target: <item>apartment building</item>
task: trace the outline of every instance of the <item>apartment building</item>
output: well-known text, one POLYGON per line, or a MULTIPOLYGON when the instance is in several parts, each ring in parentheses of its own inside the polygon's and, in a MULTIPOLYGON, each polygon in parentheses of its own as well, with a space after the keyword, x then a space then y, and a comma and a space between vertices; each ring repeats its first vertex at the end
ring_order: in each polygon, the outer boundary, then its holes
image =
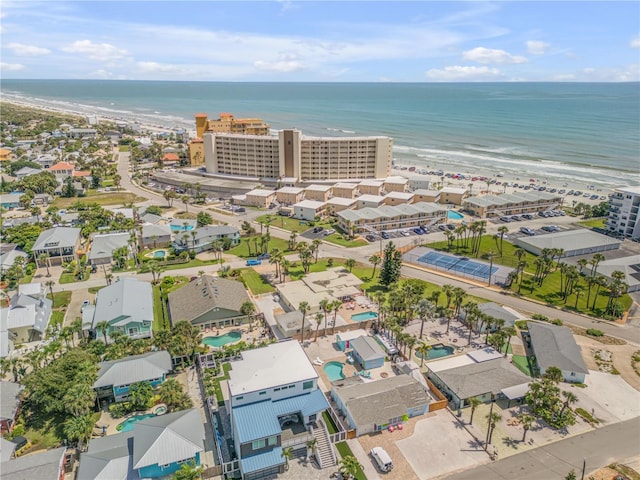
POLYGON ((269 135, 270 125, 266 124, 262 119, 256 118, 240 118, 236 119, 232 113, 220 113, 218 120, 212 120, 208 119, 208 115, 204 113, 200 113, 195 115, 196 127, 196 132, 197 138, 203 138, 203 134, 207 132, 218 133, 232 133, 246 135, 269 135))
POLYGON ((471 214, 481 218, 486 218, 495 216, 510 215, 528 213, 535 213, 539 211, 550 210, 554 209, 562 204, 562 196, 546 192, 533 191, 531 192, 520 192, 512 194, 488 195, 477 197, 473 197, 465 199, 462 204, 463 208, 471 214))
POLYGON ((389 206, 385 205, 377 208, 365 208, 357 210, 345 210, 337 213, 338 224, 342 230, 355 233, 386 230, 431 225, 446 220, 446 209, 439 204, 422 202, 409 205, 405 204, 396 206, 389 206))
POLYGON ((281 130, 277 136, 205 132, 203 135, 206 171, 210 173, 275 180, 283 177, 296 178, 300 181, 383 178, 389 174, 392 158, 392 139, 385 137, 347 137, 343 138, 323 137, 306 137, 298 130, 281 130))
POLYGON ((636 239, 640 239, 640 223, 638 220, 640 205, 640 186, 620 188, 614 190, 614 193, 610 196, 609 201, 610 206, 608 219, 606 223, 606 227, 609 232, 618 234, 627 238, 636 239))

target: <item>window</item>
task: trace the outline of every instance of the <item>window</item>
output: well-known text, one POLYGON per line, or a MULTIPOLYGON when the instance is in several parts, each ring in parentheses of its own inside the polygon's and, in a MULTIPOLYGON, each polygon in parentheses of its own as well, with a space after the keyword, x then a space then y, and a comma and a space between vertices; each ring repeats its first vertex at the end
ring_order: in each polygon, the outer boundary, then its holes
POLYGON ((287 387, 290 388, 288 389, 295 388, 295 384, 290 385, 287 387))
POLYGON ((260 394, 258 395, 266 395, 266 391, 262 391, 258 393, 260 394))
POLYGON ((271 446, 275 446, 277 443, 277 436, 273 436, 268 438, 268 445, 271 446))
POLYGON ((259 439, 261 440, 256 440, 252 442, 252 450, 257 450, 261 449, 265 447, 265 439, 259 439))
POLYGON ((244 397, 242 396, 238 396, 237 398, 236 396, 236 400, 243 400, 244 397))
POLYGON ((279 391, 282 389, 280 387, 276 387, 275 389, 274 387, 274 392, 279 391))
POLYGON ((303 383, 303 389, 305 390, 313 388, 313 381, 307 381, 303 383))

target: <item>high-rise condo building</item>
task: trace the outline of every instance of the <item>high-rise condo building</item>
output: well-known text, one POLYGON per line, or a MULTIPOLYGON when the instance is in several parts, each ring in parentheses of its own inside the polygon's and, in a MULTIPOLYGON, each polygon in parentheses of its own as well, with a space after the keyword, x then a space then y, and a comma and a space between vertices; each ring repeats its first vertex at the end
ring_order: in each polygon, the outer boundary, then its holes
POLYGON ((640 186, 628 187, 615 189, 609 200, 610 207, 608 219, 606 223, 606 227, 609 232, 616 233, 627 238, 636 239, 640 239, 640 220, 638 222, 640 206, 640 186))

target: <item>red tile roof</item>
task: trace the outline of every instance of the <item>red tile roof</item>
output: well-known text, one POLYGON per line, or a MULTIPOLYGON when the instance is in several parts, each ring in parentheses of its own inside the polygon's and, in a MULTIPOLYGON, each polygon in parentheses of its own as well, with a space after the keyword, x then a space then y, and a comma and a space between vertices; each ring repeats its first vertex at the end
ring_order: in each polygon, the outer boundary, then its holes
POLYGON ((177 161, 179 160, 179 156, 173 153, 167 153, 163 156, 162 160, 165 161, 177 161))
POLYGON ((88 171, 74 171, 73 174, 74 177, 83 177, 90 176, 92 172, 88 171))
POLYGON ((53 171, 62 170, 74 170, 74 165, 71 164, 67 162, 60 162, 56 164, 52 166, 51 166, 49 170, 53 171))
POLYGON ((200 118, 207 117, 207 114, 205 113, 199 113, 195 115, 196 118, 200 118))

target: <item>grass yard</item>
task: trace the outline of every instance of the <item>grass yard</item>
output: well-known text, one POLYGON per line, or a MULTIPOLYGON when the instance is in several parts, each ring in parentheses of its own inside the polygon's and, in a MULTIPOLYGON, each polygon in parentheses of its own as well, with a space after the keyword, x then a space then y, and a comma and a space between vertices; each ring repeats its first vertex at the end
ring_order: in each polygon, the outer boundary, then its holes
POLYGON ((598 218, 593 218, 588 220, 577 222, 579 226, 580 225, 587 228, 605 228, 605 223, 607 219, 607 217, 600 217, 598 218))
POLYGON ((338 433, 338 429, 335 423, 326 410, 322 412, 322 415, 323 419, 328 430, 329 434, 333 434, 338 433))
POLYGON ((64 320, 64 315, 65 315, 63 311, 53 311, 51 315, 50 322, 51 325, 56 325, 62 327, 64 320))
POLYGON ((343 246, 347 248, 351 248, 363 246, 368 244, 367 241, 359 237, 352 240, 346 239, 341 233, 335 233, 330 235, 323 238, 323 240, 336 245, 343 246))
POLYGON ((58 197, 54 200, 53 205, 59 208, 67 208, 78 205, 89 204, 95 203, 102 206, 109 205, 123 205, 129 203, 137 203, 147 200, 132 193, 123 191, 119 192, 103 193, 94 193, 91 191, 86 197, 70 197, 68 198, 58 197))
MULTIPOLYGON (((70 303, 72 292, 70 291, 62 291, 60 292, 54 292, 53 297, 53 308, 60 308, 67 307, 70 303)), ((51 299, 51 293, 47 294, 47 298, 51 299)))
POLYGON ((255 295, 260 295, 275 292, 275 288, 263 277, 252 268, 246 268, 240 270, 242 278, 247 288, 255 295))
POLYGON ((167 271, 186 268, 203 266, 201 267, 212 265, 219 263, 219 260, 202 261, 204 260, 195 259, 188 261, 190 262, 172 264, 164 266, 162 265, 163 271, 167 271))
MULTIPOLYGON (((348 442, 339 442, 335 444, 335 446, 339 453, 342 459, 347 456, 351 456, 355 457, 355 456, 350 448, 347 443, 348 442)), ((361 468, 359 468, 354 478, 356 480, 368 480, 361 468)))
POLYGON ((121 152, 129 152, 130 150, 130 146, 128 145, 119 145, 118 147, 118 151, 121 152))
POLYGON ((99 286, 97 287, 90 287, 88 290, 89 293, 93 294, 97 294, 98 291, 105 287, 106 286, 99 286))
MULTIPOLYGON (((324 220, 317 222, 311 222, 278 215, 266 214, 268 215, 263 215, 256 218, 256 223, 264 223, 271 219, 271 225, 293 232, 302 233, 314 227, 319 226, 326 228, 332 228, 332 225, 330 221, 324 220)), ((257 229, 259 232, 259 227, 257 229)))
POLYGON ((154 316, 153 327, 153 331, 157 332, 158 331, 168 329, 168 321, 169 320, 165 321, 165 312, 164 303, 161 297, 160 290, 160 285, 153 286, 153 306, 154 316))
POLYGON ((529 363, 526 356, 518 355, 512 355, 513 365, 517 367, 517 368, 528 376, 533 377, 533 373, 530 368, 529 363))
POLYGON ((33 277, 35 273, 35 269, 31 274, 26 274, 19 280, 19 284, 27 284, 32 282, 33 277))
POLYGON ((89 280, 91 272, 91 267, 86 267, 86 272, 82 280, 77 279, 74 273, 69 273, 63 272, 59 279, 59 283, 64 284, 80 282, 84 282, 89 280))
MULTIPOLYGON (((253 238, 257 238, 258 249, 260 245, 259 236, 255 237, 242 237, 240 243, 226 252, 227 253, 243 258, 249 258, 257 256, 256 251, 256 245, 253 240, 253 238), (247 243, 250 238, 250 249, 247 243)), ((279 250, 290 253, 288 250, 289 245, 288 241, 281 239, 272 237, 268 246, 268 251, 278 248, 279 250)))

